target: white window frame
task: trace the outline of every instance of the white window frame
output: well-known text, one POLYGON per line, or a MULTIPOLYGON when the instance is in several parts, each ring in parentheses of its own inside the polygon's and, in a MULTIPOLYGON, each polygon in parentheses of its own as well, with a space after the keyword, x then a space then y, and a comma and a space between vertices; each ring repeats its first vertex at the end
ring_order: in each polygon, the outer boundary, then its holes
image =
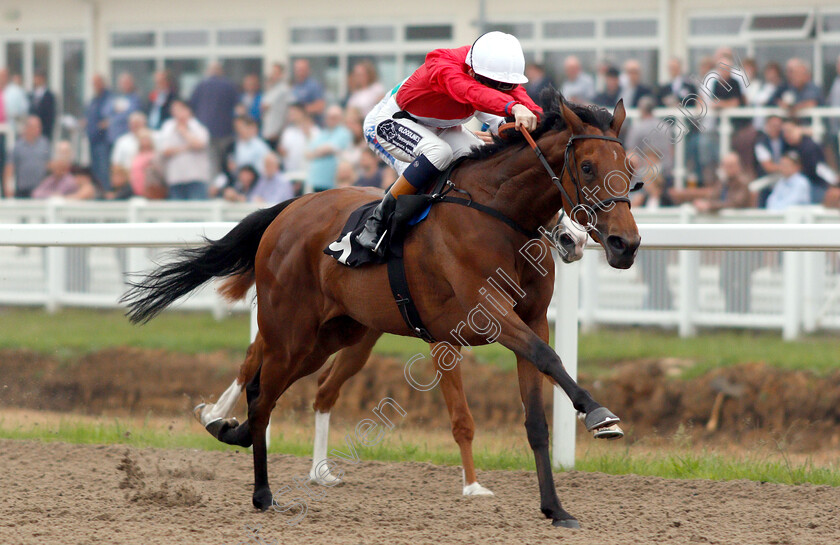
MULTIPOLYGON (((450 20, 431 18, 422 18, 411 20, 371 19, 359 20, 347 20, 325 19, 316 21, 310 20, 291 20, 288 24, 288 33, 286 45, 288 57, 323 57, 328 56, 337 57, 339 74, 346 75, 350 69, 348 59, 352 56, 378 56, 391 55, 395 56, 397 74, 407 77, 404 57, 408 55, 424 55, 434 49, 460 46, 455 37, 457 33, 457 25, 450 20), (387 41, 352 42, 347 39, 348 28, 358 26, 390 26, 394 28, 394 39, 387 41), (305 28, 324 28, 335 27, 338 32, 337 41, 328 43, 291 43, 292 29, 305 28), (406 26, 443 25, 451 27, 453 38, 449 40, 406 40, 406 26)), ((338 90, 338 97, 347 95, 346 77, 339 77, 338 90)))

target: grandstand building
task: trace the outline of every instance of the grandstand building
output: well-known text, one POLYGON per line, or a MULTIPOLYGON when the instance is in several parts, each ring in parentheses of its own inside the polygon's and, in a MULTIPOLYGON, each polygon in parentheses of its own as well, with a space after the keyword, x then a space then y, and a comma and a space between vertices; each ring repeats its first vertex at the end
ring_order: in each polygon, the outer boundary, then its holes
POLYGON ((639 0, 635 1, 599 0, 597 4, 534 0, 512 3, 499 0, 396 2, 357 0, 350 2, 315 0, 301 2, 258 0, 242 2, 211 0, 0 0, 0 65, 22 76, 24 86, 30 89, 33 72, 43 70, 62 101, 65 114, 80 115, 90 94, 89 76, 99 71, 113 79, 124 70, 133 74, 143 92, 151 89, 153 72, 164 67, 172 72, 183 94, 188 95, 210 61, 221 60, 229 76, 238 81, 246 72, 264 73, 272 62, 306 57, 333 97, 344 96, 347 72, 358 59, 369 58, 375 62, 386 85, 394 84, 418 66, 429 49, 471 43, 480 28, 507 30, 520 37, 529 60, 545 63, 548 72, 560 78, 564 57, 575 53, 591 73, 603 58, 619 64, 629 58, 639 59, 646 81, 665 80, 667 59, 674 55, 685 58, 692 73, 699 59, 722 45, 729 45, 741 56, 754 57, 760 66, 770 60, 781 62, 795 56, 810 60, 816 81, 824 86, 835 76, 834 65, 840 51, 840 5, 834 0, 639 0))

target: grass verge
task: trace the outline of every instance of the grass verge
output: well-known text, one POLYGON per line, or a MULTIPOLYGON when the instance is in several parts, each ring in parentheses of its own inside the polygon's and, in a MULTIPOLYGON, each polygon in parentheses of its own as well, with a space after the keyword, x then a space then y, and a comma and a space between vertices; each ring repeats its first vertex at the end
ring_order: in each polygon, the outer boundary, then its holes
MULTIPOLYGON (((703 449, 693 449, 677 443, 671 446, 648 447, 581 440, 578 448, 576 469, 617 475, 632 474, 676 479, 749 480, 786 484, 805 484, 840 486, 840 468, 836 462, 818 464, 809 458, 793 459, 783 451, 750 451, 747 455, 703 449)), ((184 420, 172 427, 146 421, 60 417, 55 420, 21 425, 0 418, 0 438, 66 442, 80 444, 124 444, 136 447, 181 448, 224 451, 239 449, 223 444, 184 420)), ((397 428, 386 436, 382 443, 372 448, 358 448, 361 459, 391 462, 412 461, 454 466, 461 465, 458 451, 447 432, 397 428)), ((510 433, 490 433, 477 442, 474 455, 477 468, 481 470, 534 470, 534 462, 523 433, 511 440, 510 433)), ((311 456, 311 429, 301 424, 274 422, 270 452, 306 457, 311 456)), ((340 449, 343 440, 344 426, 334 426, 330 444, 340 449)))

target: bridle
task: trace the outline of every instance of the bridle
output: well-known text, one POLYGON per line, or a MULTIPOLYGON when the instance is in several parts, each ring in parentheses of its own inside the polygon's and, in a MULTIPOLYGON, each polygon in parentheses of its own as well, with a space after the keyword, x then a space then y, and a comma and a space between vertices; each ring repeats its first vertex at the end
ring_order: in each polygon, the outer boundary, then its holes
MULTIPOLYGON (((561 200, 565 199, 571 211, 570 218, 576 222, 575 211, 579 207, 587 206, 597 214, 597 210, 609 210, 614 203, 627 203, 629 207, 631 203, 628 196, 614 196, 592 203, 582 195, 581 186, 576 176, 577 166, 574 151, 574 143, 579 140, 592 139, 609 141, 619 143, 623 149, 623 144, 618 138, 601 135, 572 135, 567 142, 564 153, 564 161, 560 176, 556 175, 541 150, 525 127, 520 127, 520 131, 536 154, 552 181, 561 193, 561 200), (561 182, 562 177, 567 171, 576 193, 577 203, 573 201, 561 182)), ((601 240, 605 240, 602 234, 590 220, 590 213, 584 209, 587 216, 586 228, 595 231, 601 240)), ((566 212, 561 201, 560 214, 561 219, 566 212)))

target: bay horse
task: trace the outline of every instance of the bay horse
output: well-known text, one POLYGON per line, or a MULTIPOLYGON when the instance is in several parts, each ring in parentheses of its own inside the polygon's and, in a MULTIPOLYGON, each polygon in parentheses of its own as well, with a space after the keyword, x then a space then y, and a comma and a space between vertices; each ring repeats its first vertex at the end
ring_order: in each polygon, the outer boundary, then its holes
MULTIPOLYGON (((553 259, 548 251, 538 269, 519 251, 529 238, 521 232, 546 227, 561 208, 570 214, 577 206, 592 205, 593 216, 587 222, 594 240, 603 246, 608 263, 615 268, 630 268, 641 240, 627 198, 630 176, 623 148, 617 138, 626 114, 621 101, 611 115, 607 110, 570 104, 555 92, 533 137, 544 155, 536 155, 518 138, 477 149, 451 174, 450 180, 474 202, 494 210, 521 226, 518 230, 488 213, 444 203, 432 207, 426 220, 414 227, 406 238, 404 258, 411 294, 429 333, 436 339, 452 339, 457 346, 500 343, 515 354, 527 436, 535 457, 542 513, 556 526, 579 527, 578 521, 562 507, 555 488, 548 450, 549 433, 542 403, 541 382, 546 375, 562 388, 591 431, 620 421, 569 376, 549 342, 549 328, 546 314, 554 288, 553 259), (516 283, 504 296, 485 306, 485 283, 499 273, 516 283), (618 197, 607 183, 618 175, 625 181, 625 190, 618 197), (553 176, 552 166, 561 172, 553 176)), ((131 321, 143 322, 214 277, 235 277, 228 291, 243 297, 255 283, 259 330, 264 341, 262 365, 247 389, 249 419, 219 436, 226 443, 253 447, 255 484, 251 503, 263 511, 273 505, 267 470, 265 429, 276 400, 295 381, 318 370, 339 349, 359 343, 370 330, 414 337, 393 301, 384 265, 348 268, 322 252, 336 238, 352 211, 381 197, 379 189, 344 188, 300 197, 249 215, 220 240, 181 251, 179 260, 161 267, 129 290, 124 297, 131 321)))
MULTIPOLYGON (((331 474, 328 467, 321 467, 327 456, 330 414, 337 401, 343 384, 361 370, 366 363, 381 332, 371 330, 357 344, 344 348, 337 352, 331 364, 319 375, 317 393, 313 405, 315 416, 315 435, 313 447, 313 460, 309 475, 310 482, 329 486, 336 484, 341 480, 331 474)), ((459 365, 449 368, 434 344, 430 348, 436 372, 440 373, 439 383, 449 414, 453 437, 460 450, 463 472, 463 496, 489 496, 494 494, 478 482, 472 452, 472 443, 475 432, 475 424, 467 403, 459 365)), ((194 417, 218 440, 230 428, 238 425, 238 421, 231 417, 237 401, 261 366, 264 342, 259 333, 249 347, 236 379, 214 404, 202 403, 194 408, 194 417)))

